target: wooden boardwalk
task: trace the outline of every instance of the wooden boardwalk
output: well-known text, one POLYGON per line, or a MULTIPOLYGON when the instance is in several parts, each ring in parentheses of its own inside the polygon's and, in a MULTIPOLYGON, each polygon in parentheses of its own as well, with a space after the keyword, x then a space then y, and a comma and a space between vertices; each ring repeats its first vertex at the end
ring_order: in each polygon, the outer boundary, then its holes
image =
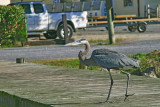
POLYGON ((14 62, 0 61, 0 91, 4 91, 10 94, 14 95, 34 101, 53 106, 60 107, 58 106, 69 107, 102 107, 106 106, 113 107, 138 107, 142 106, 147 107, 160 106, 160 79, 157 79, 140 76, 136 76, 132 75, 130 84, 129 89, 129 93, 135 93, 135 95, 130 97, 126 102, 123 101, 125 92, 126 82, 126 76, 122 74, 116 73, 112 73, 114 81, 113 89, 111 94, 110 103, 101 103, 106 100, 110 83, 109 76, 107 72, 103 71, 95 71, 83 70, 71 69, 60 67, 54 67, 27 63, 23 64, 17 64, 14 62))

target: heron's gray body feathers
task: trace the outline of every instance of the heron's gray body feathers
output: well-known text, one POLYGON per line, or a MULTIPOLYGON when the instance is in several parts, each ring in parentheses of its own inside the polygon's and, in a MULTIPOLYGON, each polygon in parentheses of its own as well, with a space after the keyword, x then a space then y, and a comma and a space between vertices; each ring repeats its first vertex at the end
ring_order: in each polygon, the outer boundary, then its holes
MULTIPOLYGON (((83 61, 79 56, 81 62, 88 66, 100 66, 108 69, 112 69, 127 68, 137 68, 139 67, 139 63, 135 60, 126 56, 126 55, 120 53, 107 49, 97 49, 93 51, 91 57, 89 59, 85 58, 84 59, 83 61)), ((79 55, 80 57, 80 54, 79 55)))

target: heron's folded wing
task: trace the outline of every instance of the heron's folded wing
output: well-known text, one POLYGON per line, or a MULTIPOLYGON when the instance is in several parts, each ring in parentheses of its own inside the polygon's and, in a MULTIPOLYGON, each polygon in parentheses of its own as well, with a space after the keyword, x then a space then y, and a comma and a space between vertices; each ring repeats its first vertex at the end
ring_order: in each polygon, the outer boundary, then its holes
POLYGON ((119 63, 119 59, 115 57, 113 57, 109 55, 94 55, 94 57, 92 57, 96 63, 100 66, 104 67, 105 68, 111 69, 112 68, 122 68, 123 67, 123 63, 119 63))
POLYGON ((98 53, 98 49, 96 53, 95 51, 92 55, 92 58, 98 65, 103 67, 106 68, 110 69, 115 68, 113 69, 118 68, 116 69, 125 67, 129 68, 138 67, 139 65, 137 61, 130 58, 123 54, 115 52, 116 51, 104 50, 102 51, 101 49, 98 53))

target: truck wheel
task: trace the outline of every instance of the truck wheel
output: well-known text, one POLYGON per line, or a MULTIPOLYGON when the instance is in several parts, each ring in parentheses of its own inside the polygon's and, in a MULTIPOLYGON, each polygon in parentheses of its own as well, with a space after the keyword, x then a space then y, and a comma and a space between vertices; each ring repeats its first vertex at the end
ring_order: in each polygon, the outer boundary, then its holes
POLYGON ((56 39, 57 37, 57 35, 55 31, 49 31, 43 35, 48 39, 56 39))
MULTIPOLYGON (((61 25, 58 27, 57 34, 60 39, 64 39, 64 34, 63 25, 61 25)), ((69 25, 67 25, 68 29, 68 34, 69 40, 71 38, 73 34, 73 30, 71 26, 69 25)))
POLYGON ((143 23, 139 23, 141 24, 138 24, 137 30, 141 33, 142 33, 146 31, 146 25, 143 23))
POLYGON ((137 27, 134 25, 128 25, 128 30, 131 32, 135 32, 137 27))

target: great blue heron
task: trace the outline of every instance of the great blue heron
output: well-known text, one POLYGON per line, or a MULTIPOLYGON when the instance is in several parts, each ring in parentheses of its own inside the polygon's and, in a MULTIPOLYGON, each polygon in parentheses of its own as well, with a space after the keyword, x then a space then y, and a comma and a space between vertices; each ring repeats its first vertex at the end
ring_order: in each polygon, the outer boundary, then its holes
MULTIPOLYGON (((87 59, 85 55, 89 52, 90 48, 90 46, 89 42, 85 39, 81 39, 79 40, 78 40, 74 42, 66 44, 66 46, 80 45, 81 44, 85 45, 85 50, 81 51, 80 51, 78 56, 80 61, 84 64, 88 66, 99 66, 107 69, 109 73, 110 79, 111 81, 110 88, 107 99, 106 98, 106 102, 108 102, 110 95, 113 83, 112 74, 111 76, 110 69, 131 68, 139 68, 139 63, 134 59, 130 58, 123 54, 107 49, 97 49, 93 51, 91 56, 92 57, 88 58, 87 59)), ((127 84, 125 96, 124 102, 125 101, 127 97, 132 95, 134 94, 129 95, 128 92, 128 87, 129 83, 130 75, 129 73, 121 70, 121 72, 122 72, 127 75, 127 84)))

